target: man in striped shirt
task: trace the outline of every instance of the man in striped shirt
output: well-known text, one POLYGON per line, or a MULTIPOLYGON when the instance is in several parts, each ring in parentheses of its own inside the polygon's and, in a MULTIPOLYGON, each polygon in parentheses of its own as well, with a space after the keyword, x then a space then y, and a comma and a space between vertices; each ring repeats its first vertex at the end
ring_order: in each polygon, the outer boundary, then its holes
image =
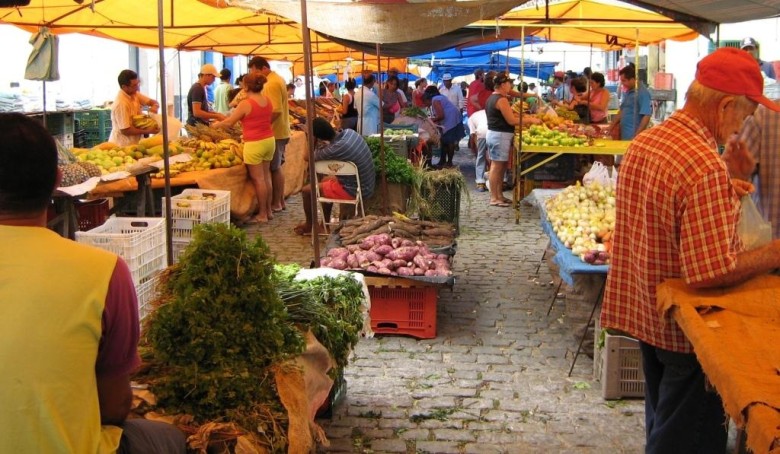
MULTIPOLYGON (((319 117, 314 119, 312 126, 314 137, 319 141, 329 142, 324 146, 316 147, 314 154, 314 161, 330 160, 347 161, 353 162, 357 166, 363 200, 370 198, 374 191, 376 174, 372 154, 364 138, 351 129, 345 129, 338 133, 334 129, 325 119, 319 117)), ((355 178, 350 176, 338 176, 334 178, 324 179, 319 183, 322 196, 337 199, 354 199, 357 193, 357 182, 355 178)), ((303 187, 301 191, 305 216, 305 221, 294 228, 295 233, 302 235, 310 234, 312 227, 312 213, 310 203, 312 188, 311 183, 303 187)), ((323 216, 329 220, 331 206, 325 203, 323 216)))
MULTIPOLYGON (((747 148, 755 159, 758 165, 757 173, 759 178, 758 189, 758 207, 764 218, 772 224, 773 238, 780 238, 780 114, 760 105, 754 115, 745 120, 741 134, 747 148)), ((775 100, 776 105, 780 100, 775 100)))
POLYGON ((612 264, 607 279, 600 326, 626 332, 640 341, 645 379, 647 453, 723 453, 726 446, 725 414, 719 395, 707 388, 704 374, 683 331, 669 315, 659 315, 656 299, 656 286, 668 278, 683 278, 691 288, 721 287, 735 284, 780 266, 780 240, 745 253, 736 232, 740 209, 739 196, 753 188, 748 182, 732 180, 716 149, 739 131, 745 118, 752 114, 759 103, 776 111, 780 108, 762 96, 763 80, 752 56, 738 49, 721 48, 698 62, 696 76, 687 93, 685 106, 662 124, 643 132, 632 141, 623 161, 617 187, 617 201, 612 264))

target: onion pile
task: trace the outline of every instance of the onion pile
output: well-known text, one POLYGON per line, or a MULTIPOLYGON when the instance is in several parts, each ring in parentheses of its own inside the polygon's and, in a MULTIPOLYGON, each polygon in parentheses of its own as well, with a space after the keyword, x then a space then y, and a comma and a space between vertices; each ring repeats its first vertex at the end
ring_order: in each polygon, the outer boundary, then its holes
POLYGON ((568 187, 558 194, 545 202, 548 218, 553 230, 564 245, 585 262, 598 265, 609 263, 609 253, 611 249, 611 241, 615 223, 615 191, 613 186, 605 186, 598 182, 593 182, 583 186, 578 181, 577 184, 568 187))

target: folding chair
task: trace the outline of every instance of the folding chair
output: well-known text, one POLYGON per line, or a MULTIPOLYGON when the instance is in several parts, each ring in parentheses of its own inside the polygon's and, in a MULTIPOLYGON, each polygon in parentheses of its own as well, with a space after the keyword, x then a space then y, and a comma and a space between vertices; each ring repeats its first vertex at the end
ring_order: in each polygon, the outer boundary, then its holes
POLYGON ((357 166, 353 162, 347 161, 324 160, 315 162, 316 183, 316 195, 323 217, 323 224, 327 232, 331 231, 328 226, 337 224, 328 219, 325 219, 325 214, 324 203, 330 203, 349 204, 354 205, 354 216, 357 217, 359 209, 361 218, 365 216, 360 180, 357 166), (354 199, 336 199, 324 197, 320 192, 320 181, 324 178, 330 176, 352 176, 356 179, 357 185, 356 195, 354 199))

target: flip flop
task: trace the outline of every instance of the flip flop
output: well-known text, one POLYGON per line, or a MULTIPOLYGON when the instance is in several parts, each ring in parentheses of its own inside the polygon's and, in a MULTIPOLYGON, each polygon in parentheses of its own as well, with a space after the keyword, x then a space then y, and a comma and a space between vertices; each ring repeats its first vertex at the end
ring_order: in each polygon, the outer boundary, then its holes
POLYGON ((489 206, 494 207, 509 207, 510 205, 511 204, 501 201, 503 202, 494 202, 489 204, 489 206))
POLYGON ((299 235, 300 236, 310 236, 311 234, 311 227, 307 228, 304 224, 299 224, 293 228, 295 234, 299 235))
POLYGON ((507 204, 511 204, 513 202, 512 200, 505 197, 503 199, 502 197, 502 202, 507 204))

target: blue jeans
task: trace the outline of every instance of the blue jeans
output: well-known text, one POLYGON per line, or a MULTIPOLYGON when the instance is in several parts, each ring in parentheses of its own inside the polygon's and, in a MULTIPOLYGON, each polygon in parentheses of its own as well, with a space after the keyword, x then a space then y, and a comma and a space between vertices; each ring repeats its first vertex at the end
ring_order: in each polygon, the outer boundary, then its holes
POLYGON ((727 418, 719 395, 712 389, 707 389, 706 378, 694 354, 677 353, 661 349, 640 341, 645 379, 646 444, 645 453, 650 454, 690 454, 697 453, 717 454, 726 452, 727 432, 727 418))
POLYGON ((476 176, 475 177, 475 182, 478 184, 485 184, 485 179, 484 175, 486 170, 487 164, 486 156, 487 152, 487 143, 485 138, 477 138, 477 151, 475 167, 476 176))

